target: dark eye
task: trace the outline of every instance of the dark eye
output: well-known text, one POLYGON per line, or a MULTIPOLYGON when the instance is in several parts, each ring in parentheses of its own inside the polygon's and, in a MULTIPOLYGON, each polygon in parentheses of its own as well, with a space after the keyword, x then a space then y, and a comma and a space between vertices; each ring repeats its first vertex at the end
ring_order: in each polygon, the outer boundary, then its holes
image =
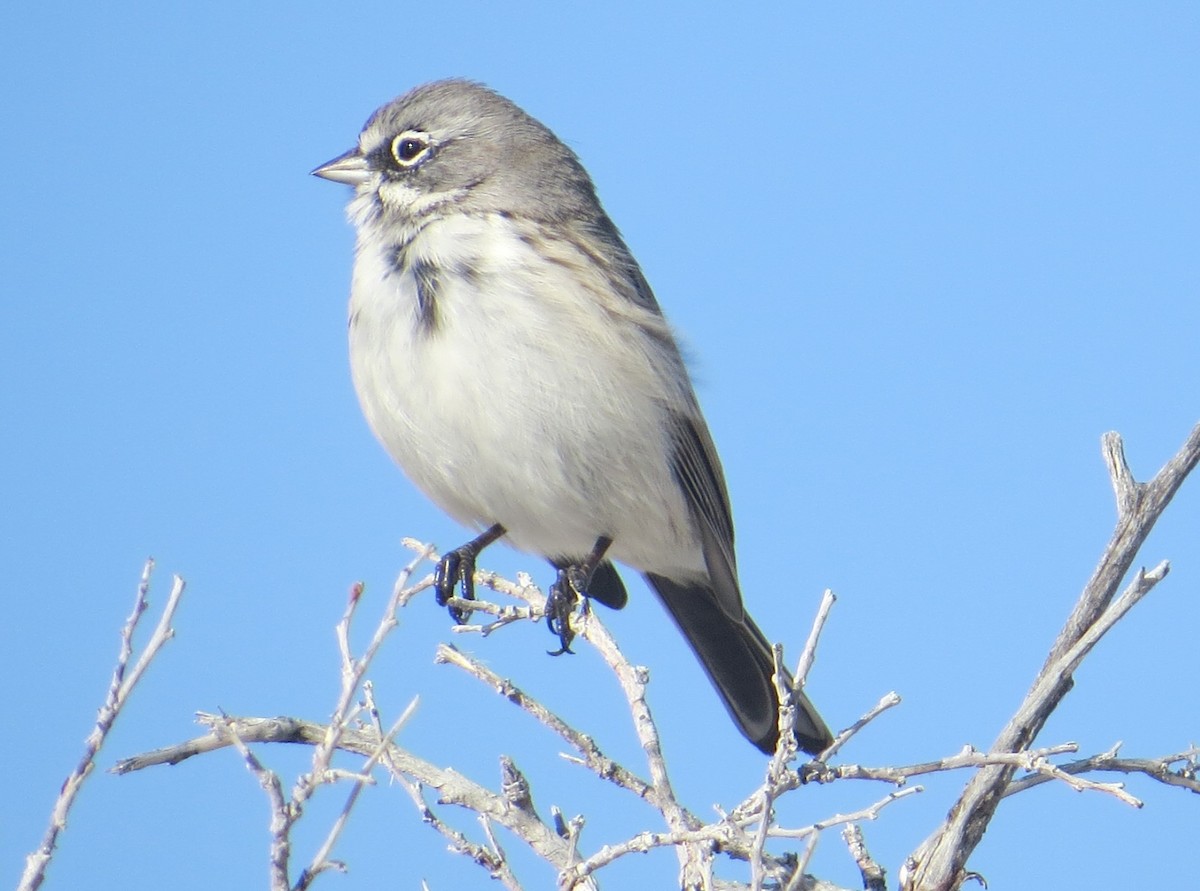
POLYGON ((408 167, 413 165, 429 151, 429 142, 426 134, 409 131, 404 131, 393 140, 391 150, 395 160, 401 167, 408 167))

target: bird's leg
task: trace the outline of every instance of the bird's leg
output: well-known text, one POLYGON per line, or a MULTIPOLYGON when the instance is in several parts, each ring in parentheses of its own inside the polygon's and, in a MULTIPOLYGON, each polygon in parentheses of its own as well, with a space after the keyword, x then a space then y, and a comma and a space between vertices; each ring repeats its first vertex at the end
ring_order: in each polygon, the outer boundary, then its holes
MULTIPOLYGON (((438 563, 434 575, 435 600, 441 606, 445 606, 454 593, 455 585, 461 585, 462 599, 469 600, 475 599, 473 578, 477 556, 484 548, 504 535, 507 530, 500 524, 494 524, 468 543, 444 554, 438 563)), ((464 624, 469 612, 452 606, 448 610, 456 624, 464 624)))
POLYGON ((570 629, 569 618, 579 598, 587 596, 587 589, 596 570, 612 542, 611 538, 602 535, 597 540, 592 550, 582 562, 571 564, 559 570, 556 580, 551 586, 546 606, 546 616, 548 627, 559 639, 561 648, 550 655, 557 655, 570 651, 570 644, 575 634, 570 629))

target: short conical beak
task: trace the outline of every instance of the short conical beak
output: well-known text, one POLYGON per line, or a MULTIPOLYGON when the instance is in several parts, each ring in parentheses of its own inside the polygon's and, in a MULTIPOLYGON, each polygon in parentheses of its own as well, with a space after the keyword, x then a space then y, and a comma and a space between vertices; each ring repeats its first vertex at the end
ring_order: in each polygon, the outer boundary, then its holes
POLYGON ((336 182, 356 186, 366 181, 369 176, 368 164, 357 147, 327 162, 311 171, 312 175, 336 182))

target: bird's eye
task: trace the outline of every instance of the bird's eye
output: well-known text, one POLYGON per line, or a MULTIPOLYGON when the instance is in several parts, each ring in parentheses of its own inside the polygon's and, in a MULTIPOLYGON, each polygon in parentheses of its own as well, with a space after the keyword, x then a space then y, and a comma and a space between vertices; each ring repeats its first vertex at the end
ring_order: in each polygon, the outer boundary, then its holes
POLYGON ((427 134, 411 131, 405 131, 393 139, 391 148, 392 154, 396 162, 402 167, 411 167, 423 158, 429 151, 430 146, 427 134))

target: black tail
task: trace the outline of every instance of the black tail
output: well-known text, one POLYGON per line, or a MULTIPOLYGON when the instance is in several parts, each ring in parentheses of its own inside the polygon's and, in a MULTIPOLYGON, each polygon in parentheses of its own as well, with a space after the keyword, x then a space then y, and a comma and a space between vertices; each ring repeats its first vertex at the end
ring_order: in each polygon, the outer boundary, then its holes
MULTIPOLYGON (((645 578, 660 597, 702 664, 742 733, 764 753, 773 753, 778 741, 778 699, 772 679, 774 668, 771 646, 749 615, 743 614, 741 622, 733 618, 721 607, 714 592, 706 586, 685 587, 661 576, 649 574, 645 578)), ((816 755, 832 743, 832 735, 811 702, 801 692, 797 706, 797 743, 802 750, 816 755)))

